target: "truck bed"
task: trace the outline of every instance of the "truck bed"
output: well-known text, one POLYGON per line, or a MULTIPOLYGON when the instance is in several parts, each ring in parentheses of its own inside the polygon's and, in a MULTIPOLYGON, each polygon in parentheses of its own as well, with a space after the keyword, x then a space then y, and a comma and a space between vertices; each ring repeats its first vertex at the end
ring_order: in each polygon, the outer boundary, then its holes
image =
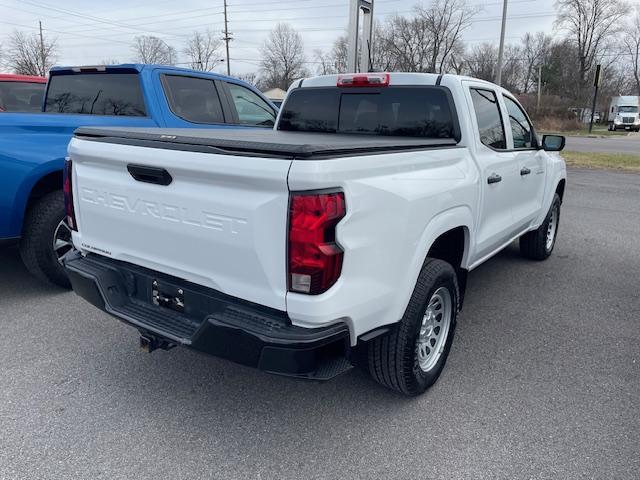
POLYGON ((456 140, 447 138, 426 138, 391 136, 298 132, 271 130, 230 129, 226 130, 191 129, 131 128, 98 128, 84 127, 76 130, 74 135, 79 139, 110 143, 164 149, 246 156, 304 160, 329 159, 344 156, 367 155, 401 151, 441 148, 452 148, 457 146, 456 140))

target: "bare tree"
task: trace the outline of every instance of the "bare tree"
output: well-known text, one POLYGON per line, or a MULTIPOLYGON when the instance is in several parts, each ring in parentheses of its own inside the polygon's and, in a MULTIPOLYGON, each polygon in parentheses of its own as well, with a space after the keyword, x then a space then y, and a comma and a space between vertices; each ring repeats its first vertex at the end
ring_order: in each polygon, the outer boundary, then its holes
POLYGON ((448 69, 453 73, 458 75, 462 75, 465 71, 465 60, 466 50, 465 46, 463 42, 459 42, 453 49, 449 57, 448 64, 448 69))
POLYGON ((546 94, 557 95, 575 100, 578 96, 577 87, 579 80, 579 64, 577 47, 573 42, 567 39, 563 39, 552 43, 547 53, 544 66, 542 72, 542 78, 546 94))
POLYGON ((472 17, 478 12, 478 8, 469 7, 465 0, 435 0, 427 7, 416 7, 417 17, 423 19, 422 23, 426 25, 431 42, 431 48, 428 68, 429 72, 442 73, 453 51, 462 40, 462 34, 471 24, 472 17))
POLYGON ((375 44, 377 49, 382 49, 382 54, 386 64, 384 70, 393 70, 413 72, 423 72, 428 70, 430 63, 430 53, 432 49, 432 41, 425 18, 420 17, 408 18, 401 16, 393 16, 381 28, 375 44))
MULTIPOLYGON (((486 42, 475 46, 466 54, 463 60, 464 66, 458 68, 473 77, 493 82, 497 66, 498 49, 494 44, 486 42)), ((504 53, 502 79, 503 86, 509 90, 516 92, 521 91, 523 75, 522 60, 522 48, 518 45, 510 44, 505 47, 504 53)))
POLYGON ((333 74, 337 73, 334 67, 333 63, 333 59, 330 52, 325 52, 320 49, 314 49, 313 56, 316 61, 318 66, 315 72, 319 75, 324 75, 333 74))
POLYGON ((116 65, 121 63, 118 59, 112 58, 105 58, 101 60, 99 64, 102 65, 116 65))
POLYGON ((460 68, 460 52, 464 50, 462 34, 470 25, 473 17, 479 9, 468 6, 465 0, 435 0, 428 6, 416 6, 412 17, 396 16, 392 17, 374 31, 374 56, 376 60, 372 63, 382 70, 398 70, 418 72, 442 72, 454 68, 452 56, 456 54, 455 66, 460 68))
POLYGON ((241 73, 233 74, 234 77, 254 85, 257 85, 258 81, 258 77, 256 72, 250 72, 248 73, 241 73))
POLYGON ((348 41, 346 35, 342 35, 335 40, 333 45, 332 50, 333 65, 337 73, 346 73, 347 69, 347 61, 348 41))
POLYGON ((628 53, 635 83, 635 89, 638 95, 640 95, 640 9, 638 9, 635 15, 625 30, 624 41, 625 53, 628 53))
POLYGON ((260 70, 264 78, 265 84, 271 88, 277 87, 287 90, 291 83, 295 80, 305 76, 308 74, 304 66, 305 62, 303 42, 300 34, 289 25, 285 23, 278 23, 275 28, 271 31, 267 39, 261 49, 262 58, 260 66, 260 70))
POLYGON ((206 71, 212 71, 216 66, 220 64, 221 57, 218 51, 222 44, 222 40, 215 35, 210 29, 204 32, 194 32, 187 42, 184 53, 189 59, 189 63, 192 69, 206 71))
POLYGON ((177 51, 163 40, 154 36, 144 35, 135 37, 134 44, 132 48, 136 61, 141 63, 148 64, 175 65, 177 58, 177 51))
POLYGON ((586 99, 586 95, 589 84, 591 72, 595 66, 596 60, 603 52, 612 36, 621 29, 622 19, 630 9, 624 1, 616 0, 557 0, 558 16, 555 24, 569 32, 569 39, 576 47, 579 72, 578 73, 577 99, 584 103, 586 99))
POLYGON ((7 54, 7 64, 15 73, 29 75, 46 76, 51 67, 54 65, 57 58, 57 45, 55 39, 49 40, 45 37, 41 37, 35 34, 28 35, 20 31, 14 31, 9 40, 9 46, 7 54))
POLYGON ((515 92, 520 92, 523 81, 522 48, 518 45, 509 44, 505 46, 503 62, 502 77, 502 86, 508 90, 515 92))
POLYGON ((347 68, 347 39, 345 35, 341 35, 335 40, 331 49, 329 52, 325 52, 319 49, 314 50, 314 57, 318 65, 317 69, 317 73, 323 75, 341 73, 345 73, 347 68))
POLYGON ((466 57, 466 66, 469 74, 473 77, 493 82, 495 70, 497 65, 497 48, 492 43, 483 43, 473 47, 466 57))
POLYGON ((544 62, 545 57, 550 47, 552 41, 551 37, 543 32, 537 32, 536 34, 526 33, 522 38, 522 56, 523 68, 522 89, 524 93, 534 90, 538 79, 538 71, 544 62))

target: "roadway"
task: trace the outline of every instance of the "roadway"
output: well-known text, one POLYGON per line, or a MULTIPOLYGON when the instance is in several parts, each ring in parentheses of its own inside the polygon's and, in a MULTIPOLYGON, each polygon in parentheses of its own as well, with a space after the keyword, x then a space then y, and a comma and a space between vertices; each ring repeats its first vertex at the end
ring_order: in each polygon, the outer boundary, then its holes
POLYGON ((597 138, 585 137, 567 137, 565 149, 569 151, 587 152, 610 153, 635 154, 640 155, 640 134, 633 133, 627 136, 614 136, 597 138))

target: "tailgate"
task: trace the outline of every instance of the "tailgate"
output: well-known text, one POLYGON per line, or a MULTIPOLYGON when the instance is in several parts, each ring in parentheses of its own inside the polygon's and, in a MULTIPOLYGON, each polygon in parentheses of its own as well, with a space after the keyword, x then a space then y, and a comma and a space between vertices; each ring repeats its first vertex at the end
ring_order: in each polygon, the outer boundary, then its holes
POLYGON ((292 160, 280 158, 266 158, 154 148, 108 143, 74 138, 68 148, 73 164, 74 202, 79 231, 73 235, 74 245, 82 251, 96 253, 152 269, 212 288, 227 294, 280 310, 285 310, 286 277, 286 240, 288 201, 287 175, 292 160), (172 177, 169 184, 166 179, 153 175, 165 171, 172 177))

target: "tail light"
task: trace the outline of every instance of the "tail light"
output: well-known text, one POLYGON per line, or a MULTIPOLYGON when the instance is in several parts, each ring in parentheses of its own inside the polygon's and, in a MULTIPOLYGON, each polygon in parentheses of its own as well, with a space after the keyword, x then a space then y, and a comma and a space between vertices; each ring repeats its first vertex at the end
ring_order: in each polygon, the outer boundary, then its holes
POLYGON ((63 188, 64 198, 66 217, 66 221, 69 228, 77 232, 77 226, 73 203, 72 167, 72 162, 70 158, 65 159, 63 174, 63 188))
POLYGON ((362 87, 360 86, 381 87, 388 86, 390 81, 390 73, 367 73, 365 74, 353 74, 339 75, 337 79, 337 86, 340 87, 362 87))
POLYGON ((288 264, 289 290, 293 292, 312 294, 320 294, 329 289, 337 280, 340 276, 343 258, 343 251, 336 241, 336 225, 346 214, 344 195, 341 191, 333 193, 292 193, 290 200, 289 225, 288 264))

